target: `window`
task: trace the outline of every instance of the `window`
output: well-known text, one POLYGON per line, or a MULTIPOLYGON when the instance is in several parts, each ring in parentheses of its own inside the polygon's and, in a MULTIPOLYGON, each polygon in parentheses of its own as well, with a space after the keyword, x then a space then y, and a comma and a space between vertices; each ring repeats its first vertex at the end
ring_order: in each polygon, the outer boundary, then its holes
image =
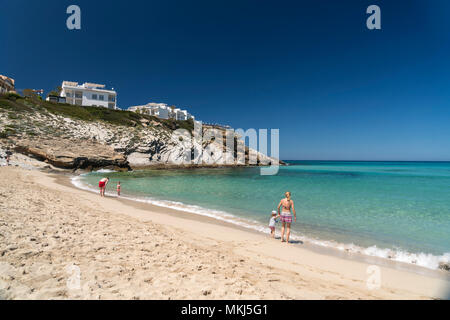
POLYGON ((104 101, 104 96, 103 95, 99 95, 99 99, 100 101, 104 101))
POLYGON ((115 95, 109 95, 108 97, 108 101, 111 102, 115 102, 115 95))
POLYGON ((93 100, 97 100, 97 94, 92 94, 92 98, 93 100))
POLYGON ((76 93, 75 91, 75 98, 80 99, 82 99, 82 92, 81 91, 77 91, 76 93))

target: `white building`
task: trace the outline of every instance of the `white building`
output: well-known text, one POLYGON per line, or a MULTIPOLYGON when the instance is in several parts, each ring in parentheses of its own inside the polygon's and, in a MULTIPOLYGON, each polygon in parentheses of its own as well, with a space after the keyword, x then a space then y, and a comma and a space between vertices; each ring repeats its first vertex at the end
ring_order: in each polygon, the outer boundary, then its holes
POLYGON ((56 96, 52 95, 50 95, 46 98, 46 102, 47 101, 55 103, 67 103, 65 97, 56 96))
POLYGON ((133 106, 128 108, 128 111, 130 111, 153 116, 163 119, 169 119, 170 108, 165 104, 163 103, 147 103, 149 104, 138 106, 133 106))
POLYGON ((178 108, 173 110, 175 114, 174 117, 176 120, 188 120, 188 112, 186 110, 182 110, 178 108))
POLYGON ((149 115, 157 117, 163 119, 169 119, 182 120, 195 119, 192 115, 185 110, 183 110, 169 106, 163 103, 147 103, 149 104, 138 106, 133 106, 127 109, 130 111, 149 115))
POLYGON ((83 106, 94 106, 103 107, 111 109, 117 109, 117 95, 116 91, 112 90, 108 90, 104 89, 105 85, 89 83, 85 83, 80 85, 76 82, 63 81, 62 86, 61 97, 65 97, 68 104, 78 105, 83 106))

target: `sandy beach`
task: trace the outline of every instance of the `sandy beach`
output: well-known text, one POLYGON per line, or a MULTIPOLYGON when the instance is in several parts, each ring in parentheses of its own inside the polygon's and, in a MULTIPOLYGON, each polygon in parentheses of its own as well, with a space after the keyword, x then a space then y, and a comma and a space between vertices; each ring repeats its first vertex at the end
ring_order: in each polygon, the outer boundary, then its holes
POLYGON ((70 184, 70 177, 21 168, 1 167, 0 202, 0 299, 443 299, 448 298, 450 290, 449 274, 443 271, 426 271, 398 264, 376 263, 382 284, 374 289, 367 284, 371 262, 362 259, 343 257, 312 250, 301 244, 284 244, 263 234, 252 232, 204 217, 160 207, 114 198, 101 198, 96 194, 76 188, 70 184), (75 275, 79 275, 79 282, 73 280, 75 275))

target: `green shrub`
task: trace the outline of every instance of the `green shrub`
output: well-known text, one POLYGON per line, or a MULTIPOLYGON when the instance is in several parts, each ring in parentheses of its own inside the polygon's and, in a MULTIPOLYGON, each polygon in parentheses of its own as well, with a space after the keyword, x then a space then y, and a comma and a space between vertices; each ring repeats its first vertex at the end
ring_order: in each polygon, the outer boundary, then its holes
POLYGON ((13 128, 9 127, 5 127, 5 129, 1 132, 0 133, 0 138, 5 139, 12 135, 14 135, 18 132, 13 128))
POLYGON ((97 121, 101 121, 115 125, 130 127, 143 128, 141 120, 145 119, 153 123, 155 122, 161 124, 165 129, 174 130, 181 128, 188 130, 192 132, 194 125, 192 120, 185 121, 167 120, 160 119, 156 117, 144 114, 140 114, 133 112, 121 110, 114 110, 101 107, 89 107, 66 104, 53 103, 41 100, 35 97, 22 97, 16 94, 0 95, 0 109, 5 109, 14 113, 25 112, 33 112, 50 113, 69 118, 93 122, 97 121))
POLYGON ((6 98, 7 99, 14 101, 18 99, 22 98, 19 94, 11 92, 9 93, 7 93, 4 95, 6 98))
POLYGON ((8 114, 8 118, 14 120, 19 119, 19 118, 15 113, 11 112, 9 113, 8 114))

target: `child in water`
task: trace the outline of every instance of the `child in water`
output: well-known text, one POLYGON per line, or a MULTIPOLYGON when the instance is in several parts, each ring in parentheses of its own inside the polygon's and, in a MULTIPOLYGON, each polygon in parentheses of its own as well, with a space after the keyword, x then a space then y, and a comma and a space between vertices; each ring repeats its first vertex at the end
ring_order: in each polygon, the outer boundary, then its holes
POLYGON ((269 227, 271 231, 271 234, 272 238, 275 238, 275 223, 276 223, 279 216, 276 211, 272 211, 271 216, 269 223, 269 227))
POLYGON ((121 187, 120 180, 117 185, 117 193, 118 197, 120 197, 121 189, 121 187))

